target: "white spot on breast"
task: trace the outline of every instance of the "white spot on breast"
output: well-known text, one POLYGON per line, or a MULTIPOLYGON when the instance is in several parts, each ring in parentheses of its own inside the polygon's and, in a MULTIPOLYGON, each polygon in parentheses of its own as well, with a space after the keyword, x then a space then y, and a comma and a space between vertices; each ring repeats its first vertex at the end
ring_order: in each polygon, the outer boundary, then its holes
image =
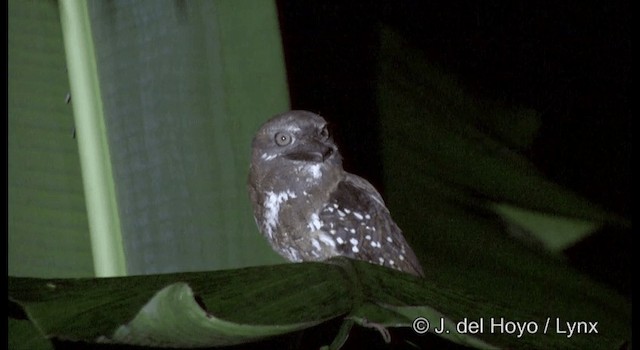
POLYGON ((352 252, 354 253, 358 253, 359 251, 358 247, 356 246, 352 246, 352 252))
POLYGON ((329 236, 323 233, 318 236, 318 237, 321 242, 328 246, 331 246, 333 249, 335 246, 335 241, 329 236))
POLYGON ((329 230, 330 234, 335 235, 336 234, 336 230, 335 229, 331 229, 329 230))
POLYGON ((357 212, 353 212, 353 214, 358 220, 362 220, 363 218, 362 214, 361 214, 357 212))
POLYGON ((290 247, 286 250, 282 250, 282 253, 287 256, 287 257, 289 261, 298 262, 303 260, 299 257, 297 250, 292 247, 290 247))
POLYGON ((265 231, 271 240, 274 231, 278 223, 280 208, 281 204, 291 198, 296 198, 296 194, 291 191, 287 191, 276 193, 268 191, 264 202, 265 214, 264 212, 265 226, 265 231))
POLYGON ((311 216, 307 226, 312 231, 316 231, 320 229, 324 224, 319 218, 318 214, 314 213, 311 216))
POLYGON ((345 208, 344 211, 344 212, 348 214, 351 213, 351 210, 345 208))
POLYGON ((354 238, 351 238, 349 241, 351 244, 355 246, 358 245, 358 240, 354 238))
POLYGON ((341 217, 345 217, 346 214, 342 211, 341 210, 337 210, 339 216, 341 217))
POLYGON ((403 261, 405 260, 405 257, 401 254, 400 253, 399 258, 402 262, 403 261))
POLYGON ((386 239, 389 243, 392 243, 393 241, 391 237, 389 236, 387 236, 386 239))
POLYGON ((319 179, 322 176, 321 165, 319 162, 318 164, 316 164, 305 166, 306 171, 315 179, 319 179))
POLYGON ((371 219, 371 216, 369 214, 365 214, 364 218, 365 216, 365 220, 366 218, 367 220, 371 219))
POLYGON ((385 262, 384 258, 380 257, 378 259, 380 264, 384 264, 384 260, 385 262))
POLYGON ((393 260, 389 260, 389 264, 392 265, 394 265, 394 261, 393 260))
POLYGON ((356 232, 356 230, 352 228, 353 229, 348 230, 351 232, 349 233, 355 234, 356 232))
POLYGON ((321 249, 321 247, 318 241, 314 238, 311 241, 312 245, 314 249, 315 250, 320 251, 321 249))
POLYGON ((337 237, 336 240, 338 244, 343 244, 344 242, 344 241, 341 237, 337 237))
POLYGON ((371 236, 370 235, 366 235, 365 238, 367 240, 371 240, 371 236))

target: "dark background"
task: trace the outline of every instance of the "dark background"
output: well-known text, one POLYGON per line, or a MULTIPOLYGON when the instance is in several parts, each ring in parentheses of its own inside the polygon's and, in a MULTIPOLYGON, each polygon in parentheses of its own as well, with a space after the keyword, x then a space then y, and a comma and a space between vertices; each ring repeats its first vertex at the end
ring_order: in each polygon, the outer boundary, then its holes
POLYGON ((453 1, 441 2, 417 1, 308 1, 280 0, 278 4, 290 89, 292 108, 310 110, 321 114, 332 123, 348 170, 369 179, 384 195, 377 125, 375 55, 378 45, 378 28, 381 23, 396 29, 436 64, 453 74, 468 93, 512 105, 534 109, 541 115, 542 124, 535 142, 523 152, 548 177, 616 213, 630 217, 631 108, 629 98, 631 83, 631 45, 630 26, 631 8, 629 2, 606 1, 574 2, 453 1))
MULTIPOLYGON (((479 99, 498 101, 505 105, 532 109, 539 113, 541 126, 533 143, 521 152, 549 179, 630 220, 631 139, 632 135, 630 94, 631 84, 631 7, 628 1, 550 1, 546 2, 494 1, 313 1, 279 0, 278 7, 286 61, 292 108, 310 110, 324 116, 333 126, 334 134, 345 160, 345 170, 364 176, 384 195, 379 116, 376 100, 376 67, 380 25, 388 26, 400 33, 429 60, 451 74, 467 93, 479 99)), ((570 264, 631 298, 631 229, 606 228, 566 251, 570 264)))

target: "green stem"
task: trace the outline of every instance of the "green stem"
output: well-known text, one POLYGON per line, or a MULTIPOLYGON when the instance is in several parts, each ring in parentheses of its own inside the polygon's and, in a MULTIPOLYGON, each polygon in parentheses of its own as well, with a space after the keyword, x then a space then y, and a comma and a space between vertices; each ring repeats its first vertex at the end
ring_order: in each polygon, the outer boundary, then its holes
POLYGON ((126 267, 123 244, 117 207, 114 183, 106 132, 93 42, 86 1, 78 0, 60 0, 59 5, 67 62, 79 150, 80 160, 90 231, 95 273, 97 277, 121 276, 126 274, 126 267))

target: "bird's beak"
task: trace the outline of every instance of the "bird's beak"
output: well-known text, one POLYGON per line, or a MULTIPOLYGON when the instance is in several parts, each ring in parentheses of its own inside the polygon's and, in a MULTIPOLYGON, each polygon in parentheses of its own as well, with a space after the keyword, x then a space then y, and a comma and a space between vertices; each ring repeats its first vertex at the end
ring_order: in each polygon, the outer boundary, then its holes
POLYGON ((312 141, 297 145, 284 155, 284 157, 291 160, 311 162, 319 163, 323 162, 328 159, 333 155, 335 151, 333 145, 328 145, 318 140, 312 140, 312 141))

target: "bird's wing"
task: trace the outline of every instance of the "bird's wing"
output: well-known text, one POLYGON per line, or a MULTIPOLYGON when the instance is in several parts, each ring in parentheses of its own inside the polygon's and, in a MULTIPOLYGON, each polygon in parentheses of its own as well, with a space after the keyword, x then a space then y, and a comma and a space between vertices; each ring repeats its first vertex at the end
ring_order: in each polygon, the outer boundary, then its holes
POLYGON ((392 219, 389 211, 386 207, 381 196, 369 182, 362 178, 352 174, 347 174, 345 178, 330 195, 327 203, 321 211, 319 217, 323 225, 322 230, 330 235, 336 242, 336 249, 342 255, 397 269, 417 275, 423 275, 422 269, 414 253, 404 238, 400 229, 392 219))

